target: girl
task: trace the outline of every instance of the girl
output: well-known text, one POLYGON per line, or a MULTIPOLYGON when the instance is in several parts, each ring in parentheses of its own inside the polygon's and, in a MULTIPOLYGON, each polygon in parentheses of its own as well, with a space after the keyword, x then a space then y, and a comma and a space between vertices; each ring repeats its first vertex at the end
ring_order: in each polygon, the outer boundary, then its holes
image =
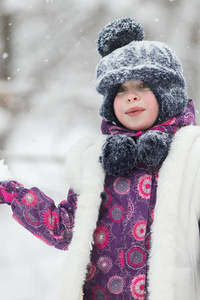
POLYGON ((195 126, 194 106, 192 100, 188 100, 181 66, 175 55, 164 43, 145 41, 143 31, 139 23, 129 18, 124 18, 108 24, 98 35, 98 50, 102 57, 96 69, 96 88, 104 97, 100 112, 103 119, 101 130, 103 134, 95 141, 91 139, 83 139, 75 145, 68 157, 67 168, 69 175, 70 189, 67 201, 62 201, 57 208, 53 201, 36 188, 26 189, 17 182, 1 180, 0 195, 1 203, 10 204, 16 220, 36 236, 50 245, 67 251, 67 260, 64 271, 60 299, 77 300, 83 285, 83 299, 88 300, 112 299, 169 300, 200 299, 200 254, 199 231, 200 209, 200 160, 199 156, 200 144, 200 128, 195 126))

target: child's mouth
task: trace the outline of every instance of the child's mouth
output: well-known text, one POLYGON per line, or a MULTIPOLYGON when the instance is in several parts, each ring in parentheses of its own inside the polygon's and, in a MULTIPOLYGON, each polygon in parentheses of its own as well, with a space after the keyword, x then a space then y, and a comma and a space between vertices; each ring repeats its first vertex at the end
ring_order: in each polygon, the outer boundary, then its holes
POLYGON ((125 114, 127 114, 127 115, 132 117, 137 116, 142 113, 145 109, 142 107, 133 107, 135 108, 131 108, 126 111, 125 114))

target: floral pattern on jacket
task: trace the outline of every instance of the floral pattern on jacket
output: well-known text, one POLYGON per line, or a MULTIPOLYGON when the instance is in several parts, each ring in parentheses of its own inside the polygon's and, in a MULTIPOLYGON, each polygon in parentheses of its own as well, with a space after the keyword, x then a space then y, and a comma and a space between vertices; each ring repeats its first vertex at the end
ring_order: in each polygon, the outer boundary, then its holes
POLYGON ((154 210, 156 198, 156 193, 158 174, 147 169, 141 168, 135 168, 127 177, 121 177, 107 176, 105 180, 105 189, 102 195, 102 203, 97 227, 94 233, 94 241, 92 253, 86 281, 84 288, 85 299, 89 300, 98 299, 135 299, 144 300, 146 292, 147 260, 149 255, 151 234, 150 233, 150 228, 153 221, 154 210))
POLYGON ((56 208, 54 201, 37 188, 26 189, 21 185, 14 181, 1 182, 0 193, 1 203, 6 202, 11 205, 13 212, 13 218, 15 219, 24 227, 37 237, 49 245, 62 250, 67 250, 72 238, 72 231, 74 223, 74 215, 76 208, 77 195, 71 190, 69 190, 67 201, 62 201, 56 208))

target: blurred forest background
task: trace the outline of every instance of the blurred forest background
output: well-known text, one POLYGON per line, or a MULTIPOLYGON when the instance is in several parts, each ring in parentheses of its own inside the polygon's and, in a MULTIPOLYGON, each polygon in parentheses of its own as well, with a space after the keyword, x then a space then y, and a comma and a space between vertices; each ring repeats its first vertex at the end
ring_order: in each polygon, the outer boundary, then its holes
MULTIPOLYGON (((200 124, 199 108, 200 87, 199 83, 200 73, 200 20, 199 16, 200 0, 165 0, 161 1, 153 0, 89 0, 0 0, 0 151, 14 178, 22 183, 27 187, 36 186, 40 188, 57 203, 66 198, 68 186, 66 179, 64 163, 67 151, 74 142, 84 136, 99 134, 100 119, 98 112, 102 97, 96 93, 94 86, 94 71, 100 57, 96 50, 96 44, 97 34, 105 24, 115 19, 128 16, 134 18, 142 24, 146 34, 146 39, 162 41, 170 46, 177 54, 183 66, 184 72, 188 87, 188 96, 195 100, 197 120, 200 124)), ((52 248, 39 241, 10 218, 12 214, 9 206, 1 206, 0 213, 0 291, 1 299, 14 300, 56 300, 59 292, 62 266, 66 253, 52 248)))

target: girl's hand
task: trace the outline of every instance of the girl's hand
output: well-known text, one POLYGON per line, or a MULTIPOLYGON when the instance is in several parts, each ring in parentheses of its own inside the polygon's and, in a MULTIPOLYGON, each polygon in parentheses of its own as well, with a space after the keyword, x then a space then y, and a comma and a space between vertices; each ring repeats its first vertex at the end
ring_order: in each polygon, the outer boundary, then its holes
POLYGON ((5 203, 10 205, 15 197, 16 197, 18 193, 23 187, 22 185, 14 181, 2 181, 4 182, 0 182, 0 204, 4 204, 5 203))

